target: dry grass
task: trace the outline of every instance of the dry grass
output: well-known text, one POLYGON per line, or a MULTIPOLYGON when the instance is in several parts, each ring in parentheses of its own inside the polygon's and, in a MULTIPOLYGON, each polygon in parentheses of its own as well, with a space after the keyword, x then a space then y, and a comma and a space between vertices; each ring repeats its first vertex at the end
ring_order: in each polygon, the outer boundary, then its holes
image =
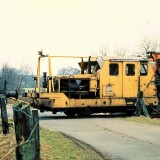
POLYGON ((139 123, 145 123, 155 125, 160 125, 160 119, 156 118, 150 118, 142 116, 138 117, 134 117, 136 116, 132 117, 129 117, 123 118, 123 120, 136 122, 139 123))
POLYGON ((2 129, 2 125, 0 123, 0 160, 12 160, 16 159, 15 156, 15 151, 16 143, 14 129, 10 128, 9 129, 9 134, 3 135, 2 129))
MULTIPOLYGON (((40 145, 41 159, 44 160, 50 160, 57 159, 62 160, 60 159, 67 160, 72 160, 70 159, 77 160, 100 160, 104 159, 101 157, 103 156, 98 153, 91 147, 81 142, 77 142, 68 137, 64 136, 64 135, 57 132, 50 131, 46 129, 42 128, 40 130, 40 145)), ((13 128, 9 128, 9 134, 3 135, 1 122, 0 125, 0 160, 15 160, 16 158, 15 151, 17 144, 16 145, 15 133, 13 128)))

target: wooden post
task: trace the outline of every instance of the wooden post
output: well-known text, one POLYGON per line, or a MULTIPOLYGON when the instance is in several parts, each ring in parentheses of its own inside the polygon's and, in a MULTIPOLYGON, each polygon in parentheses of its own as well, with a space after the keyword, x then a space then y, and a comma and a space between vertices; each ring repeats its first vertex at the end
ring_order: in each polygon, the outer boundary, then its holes
POLYGON ((14 105, 13 107, 15 127, 16 138, 18 146, 17 145, 16 152, 16 156, 17 160, 40 160, 40 149, 39 132, 39 123, 38 110, 32 110, 32 114, 31 116, 30 105, 22 105, 22 102, 14 105))
POLYGON ((1 112, 2 124, 3 134, 8 134, 9 133, 9 129, 8 118, 6 107, 6 97, 4 95, 0 95, 0 98, 1 112))
POLYGON ((14 105, 13 108, 13 114, 15 126, 15 130, 16 136, 17 144, 21 144, 19 143, 26 141, 30 136, 32 129, 32 122, 30 109, 29 105, 26 105, 22 106, 22 101, 21 103, 17 103, 17 105, 14 105))
POLYGON ((30 106, 28 105, 24 105, 22 108, 22 113, 21 111, 22 117, 23 129, 23 133, 24 141, 29 140, 27 139, 31 138, 31 133, 33 124, 32 119, 30 108, 30 106))
POLYGON ((40 140, 39 136, 40 138, 39 133, 39 123, 38 110, 34 110, 36 109, 32 110, 33 125, 33 137, 36 141, 35 142, 35 154, 36 160, 40 160, 40 140))
POLYGON ((22 107, 22 103, 16 103, 13 107, 13 116, 14 122, 15 126, 14 124, 15 128, 15 131, 17 144, 21 144, 19 143, 23 141, 23 132, 22 119, 22 115, 20 111, 20 110, 22 107))
POLYGON ((33 140, 30 140, 26 142, 23 144, 18 145, 16 148, 16 159, 19 160, 37 160, 37 158, 35 156, 35 139, 31 139, 33 140))

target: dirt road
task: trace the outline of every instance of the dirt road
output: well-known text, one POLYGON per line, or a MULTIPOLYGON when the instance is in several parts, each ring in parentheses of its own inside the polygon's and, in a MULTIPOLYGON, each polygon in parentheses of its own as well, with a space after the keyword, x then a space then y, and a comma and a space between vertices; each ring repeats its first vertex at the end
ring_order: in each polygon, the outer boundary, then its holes
POLYGON ((94 116, 90 118, 81 118, 69 119, 62 115, 58 116, 54 116, 49 113, 40 114, 40 123, 42 126, 52 130, 56 130, 59 131, 83 141, 88 144, 89 144, 106 156, 106 158, 109 157, 112 159, 129 160, 160 160, 160 127, 151 125, 137 123, 133 122, 129 122, 122 120, 105 116, 94 116))

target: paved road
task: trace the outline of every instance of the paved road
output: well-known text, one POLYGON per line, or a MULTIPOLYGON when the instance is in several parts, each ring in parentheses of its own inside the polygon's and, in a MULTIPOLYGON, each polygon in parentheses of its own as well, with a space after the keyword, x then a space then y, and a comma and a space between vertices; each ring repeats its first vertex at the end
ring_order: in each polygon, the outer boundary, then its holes
POLYGON ((45 127, 54 130, 59 131, 74 137, 83 141, 88 144, 89 144, 108 157, 108 154, 113 159, 128 160, 160 160, 160 127, 151 125, 135 123, 136 122, 129 122, 122 120, 117 119, 109 116, 94 116, 90 118, 81 118, 69 119, 62 115, 58 116, 53 116, 52 114, 48 114, 40 114, 40 124, 45 127))
POLYGON ((111 157, 111 159, 130 160, 160 160, 160 127, 151 125, 137 123, 133 122, 129 122, 108 116, 94 116, 90 118, 79 118, 69 119, 62 114, 55 116, 50 113, 39 113, 40 119, 40 125, 46 128, 53 130, 59 131, 83 141, 88 144, 89 144, 99 151, 107 157, 111 157))

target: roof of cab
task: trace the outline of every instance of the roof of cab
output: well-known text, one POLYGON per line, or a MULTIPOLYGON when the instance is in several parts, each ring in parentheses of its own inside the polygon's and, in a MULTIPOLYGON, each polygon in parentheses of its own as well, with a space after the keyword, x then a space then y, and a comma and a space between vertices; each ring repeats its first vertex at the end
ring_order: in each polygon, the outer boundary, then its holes
POLYGON ((148 61, 150 60, 146 57, 142 57, 128 56, 106 56, 102 57, 97 58, 97 60, 100 59, 98 60, 107 61, 117 61, 115 62, 120 61, 129 61, 127 62, 131 61, 131 62, 135 61, 133 62, 138 61, 148 61))

